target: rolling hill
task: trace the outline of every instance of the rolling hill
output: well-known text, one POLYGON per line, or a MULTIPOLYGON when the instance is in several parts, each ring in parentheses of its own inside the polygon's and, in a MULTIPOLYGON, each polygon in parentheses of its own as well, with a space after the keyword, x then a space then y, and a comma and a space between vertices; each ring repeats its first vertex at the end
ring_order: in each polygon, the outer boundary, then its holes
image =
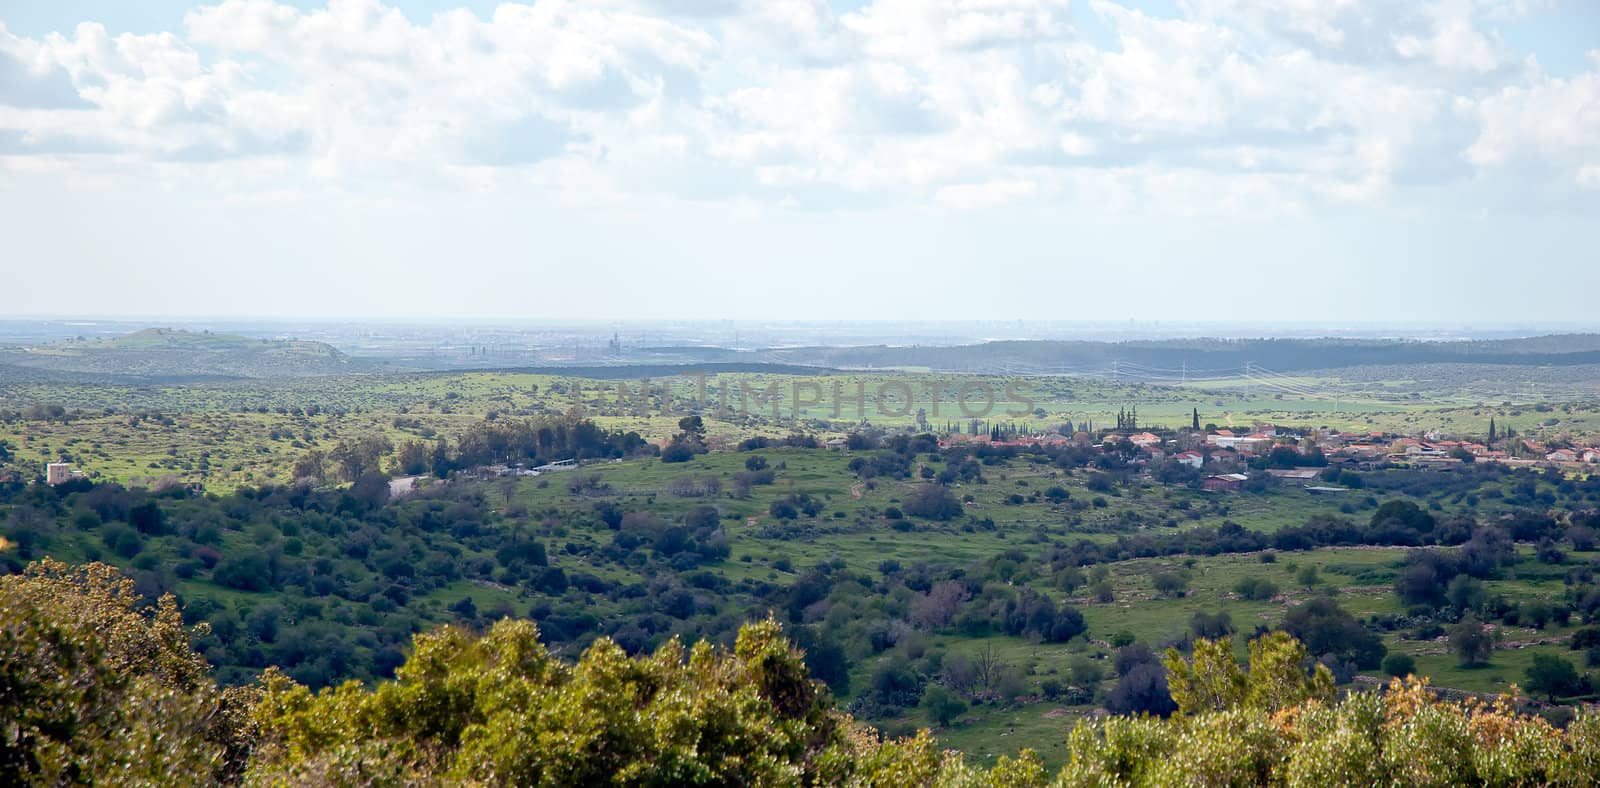
POLYGON ((0 374, 7 374, 80 379, 85 377, 129 379, 164 382, 238 378, 305 377, 355 373, 376 370, 375 363, 352 358, 328 344, 309 341, 256 339, 229 335, 151 327, 117 338, 64 342, 25 347, 0 349, 0 374))

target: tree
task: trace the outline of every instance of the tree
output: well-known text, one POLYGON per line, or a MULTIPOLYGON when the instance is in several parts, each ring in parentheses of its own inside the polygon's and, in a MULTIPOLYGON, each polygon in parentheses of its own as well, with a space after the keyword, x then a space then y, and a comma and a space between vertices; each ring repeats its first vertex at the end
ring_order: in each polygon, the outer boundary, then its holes
POLYGON ((1467 575, 1459 575, 1450 582, 1446 595, 1450 605, 1457 613, 1476 612, 1482 609, 1487 600, 1487 593, 1482 582, 1467 575))
POLYGON ((402 444, 397 453, 396 459, 398 471, 405 475, 420 475, 428 472, 430 461, 428 449, 421 441, 410 440, 402 444))
POLYGON ((967 597, 967 591, 963 584, 953 581, 947 581, 935 585, 924 594, 920 594, 911 601, 910 619, 913 623, 931 630, 939 630, 948 626, 958 613, 967 597))
POLYGON ((341 441, 328 456, 339 468, 342 476, 346 481, 355 482, 369 471, 379 471, 380 458, 393 451, 393 444, 383 435, 368 435, 357 439, 341 441))
POLYGON ((977 685, 978 679, 978 671, 972 660, 961 654, 951 654, 944 659, 941 674, 943 683, 959 694, 970 696, 977 685))
POLYGON ((1173 649, 1168 649, 1164 659, 1171 696, 1181 713, 1187 716, 1207 711, 1221 711, 1238 707, 1270 713, 1314 699, 1325 702, 1334 696, 1334 677, 1327 668, 1319 664, 1308 673, 1303 666, 1310 660, 1304 645, 1284 632, 1272 632, 1251 641, 1248 673, 1235 661, 1230 641, 1201 639, 1195 641, 1192 659, 1173 649))
POLYGON ((1383 671, 1392 677, 1401 678, 1414 674, 1415 670, 1415 660, 1409 654, 1390 654, 1383 662, 1383 671))
POLYGON ((428 472, 441 479, 447 478, 450 472, 457 467, 455 461, 451 456, 448 443, 441 437, 435 443, 430 453, 429 459, 428 472))
POLYGON ((1197 611, 1190 620, 1190 632, 1198 638, 1223 639, 1234 633, 1234 626, 1229 613, 1225 611, 1220 611, 1214 614, 1203 611, 1197 611))
POLYGON ((915 490, 906 498, 902 506, 905 514, 936 520, 948 520, 962 513, 962 505, 948 488, 942 485, 933 483, 923 483, 916 486, 915 490))
POLYGON ((1137 664, 1123 674, 1106 699, 1106 708, 1116 714, 1147 714, 1166 717, 1178 709, 1169 691, 1165 667, 1156 662, 1150 661, 1137 664))
POLYGON ((1558 697, 1574 694, 1579 689, 1580 677, 1576 668, 1569 660, 1555 655, 1536 653, 1533 657, 1532 663, 1526 670, 1527 683, 1526 688, 1533 692, 1545 694, 1548 700, 1553 703, 1558 697))
POLYGON ((1268 454, 1267 463, 1270 468, 1294 468, 1300 466, 1302 458, 1300 453, 1294 446, 1276 446, 1268 454))
MULTIPOLYGON (((1119 713, 1179 714, 1174 718, 1114 716, 1082 720, 1068 736, 1069 762, 1054 776, 1027 750, 986 770, 943 752, 926 730, 908 738, 889 739, 841 714, 772 618, 740 627, 731 647, 668 640, 654 652, 631 656, 609 637, 599 637, 571 663, 547 650, 533 621, 502 617, 482 633, 451 625, 415 636, 390 681, 350 682, 316 692, 270 667, 251 690, 218 690, 190 639, 208 639, 204 628, 186 630, 171 596, 146 606, 132 583, 104 564, 75 568, 44 561, 0 582, 0 784, 503 785, 930 785, 1018 787, 1109 785, 1590 785, 1600 763, 1600 720, 1583 714, 1558 727, 1510 702, 1451 701, 1415 677, 1391 681, 1385 692, 1334 693, 1331 672, 1283 631, 1255 638, 1242 665, 1227 642, 1201 639, 1189 657, 1170 649, 1164 667, 1140 646, 1123 648, 1114 660, 1120 679, 1105 704, 1119 713)), ((931 687, 904 654, 895 654, 875 679, 875 694, 922 707, 929 720, 951 725, 965 704, 950 690, 977 682, 978 670, 953 653, 944 661, 945 684, 931 687)), ((1586 679, 1564 660, 1536 659, 1527 679, 1549 698, 1586 690, 1586 679)), ((248 626, 267 648, 287 647, 289 609, 263 602, 248 617, 248 626)), ((986 652, 990 683, 1005 698, 1022 690, 1021 675, 986 652)), ((1069 668, 1074 682, 1092 687, 1101 673, 1081 654, 1069 668)), ((631 643, 646 635, 635 625, 618 633, 631 643)), ((808 650, 830 651, 825 642, 802 640, 808 650)), ((338 647, 301 641, 292 648, 338 647)), ((1065 689, 1049 678, 1046 694, 1065 689)), ((472 612, 464 600, 452 612, 472 612)))
POLYGON ((660 457, 662 463, 678 463, 687 462, 697 454, 691 445, 680 441, 674 441, 662 450, 660 457))
POLYGON ((1180 571, 1166 571, 1155 574, 1152 578, 1152 583, 1155 590, 1164 597, 1182 597, 1189 585, 1189 579, 1186 572, 1180 571))
POLYGON ((1046 641, 1056 643, 1065 643, 1087 631, 1085 620, 1080 611, 1073 607, 1063 605, 1058 611, 1049 631, 1045 636, 1046 641))
POLYGON ((703 642, 689 649, 672 640, 653 656, 630 658, 616 644, 602 638, 569 667, 554 659, 542 645, 531 621, 504 619, 479 638, 453 626, 416 638, 411 658, 397 672, 397 680, 369 690, 353 684, 317 695, 277 674, 267 675, 262 709, 264 749, 251 774, 258 782, 301 784, 330 773, 394 776, 401 783, 603 784, 625 775, 642 784, 671 784, 695 774, 697 782, 716 784, 833 783, 847 780, 837 771, 844 730, 841 720, 828 712, 827 692, 808 678, 801 656, 782 637, 774 620, 744 626, 730 652, 703 642))
POLYGON ((937 684, 930 684, 924 692, 920 706, 930 721, 941 727, 948 727, 953 719, 966 711, 967 704, 944 687, 937 684))
POLYGON ((661 460, 665 463, 673 463, 686 462, 694 456, 706 452, 705 439, 705 429, 702 416, 688 416, 679 420, 678 424, 680 431, 661 452, 661 460))
POLYGON ((198 783, 237 779, 249 746, 248 708, 254 698, 250 690, 218 691, 208 678, 209 666, 189 645, 191 635, 205 634, 184 629, 175 599, 169 595, 146 607, 131 582, 114 568, 97 562, 76 568, 49 559, 29 565, 25 574, 0 577, 0 715, 5 744, 0 745, 0 784, 148 784, 178 779, 198 783))
POLYGON ((326 472, 327 456, 325 452, 317 449, 310 449, 297 459, 292 469, 292 477, 297 480, 308 479, 317 484, 326 484, 326 472))
POLYGON ((1275 583, 1268 579, 1256 577, 1246 577, 1235 584, 1234 591, 1245 599, 1256 601, 1263 601, 1270 600, 1278 594, 1279 588, 1275 583))
POLYGON ((985 690, 991 689, 1008 665, 998 654, 991 643, 985 642, 983 648, 976 652, 973 657, 972 664, 978 686, 985 690))
POLYGON ((375 470, 369 470, 364 472, 354 480, 350 490, 351 497, 370 508, 377 508, 389 499, 389 479, 380 472, 375 470))
POLYGON ((1290 609, 1284 618, 1283 629, 1304 643, 1311 653, 1316 656, 1333 655, 1342 660, 1354 662, 1360 669, 1369 670, 1378 668, 1387 651, 1380 638, 1366 629, 1332 599, 1326 596, 1315 598, 1290 609))
POLYGON ((1475 667, 1488 664, 1492 653, 1494 641, 1493 636, 1475 616, 1468 614, 1449 631, 1449 641, 1452 649, 1463 667, 1475 667))
POLYGON ((1433 566, 1425 563, 1419 563, 1408 566, 1397 575, 1395 583, 1395 594, 1405 603, 1409 605, 1424 604, 1433 607, 1443 606, 1446 598, 1446 588, 1433 566))
MULTIPOLYGON (((1411 501, 1403 499, 1393 499, 1386 502, 1375 511, 1368 526, 1374 531, 1398 532, 1412 535, 1413 539, 1431 533, 1435 525, 1435 517, 1411 501)), ((1417 541, 1396 542, 1414 544, 1417 541)))

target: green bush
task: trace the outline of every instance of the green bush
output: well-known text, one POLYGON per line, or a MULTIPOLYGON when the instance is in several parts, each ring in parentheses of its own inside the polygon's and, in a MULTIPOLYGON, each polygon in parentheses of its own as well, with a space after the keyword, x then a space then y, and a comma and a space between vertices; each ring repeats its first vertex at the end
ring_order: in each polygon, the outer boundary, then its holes
POLYGON ((1383 671, 1392 677, 1401 678, 1414 674, 1415 670, 1415 660, 1410 655, 1402 654, 1391 654, 1383 661, 1383 671))

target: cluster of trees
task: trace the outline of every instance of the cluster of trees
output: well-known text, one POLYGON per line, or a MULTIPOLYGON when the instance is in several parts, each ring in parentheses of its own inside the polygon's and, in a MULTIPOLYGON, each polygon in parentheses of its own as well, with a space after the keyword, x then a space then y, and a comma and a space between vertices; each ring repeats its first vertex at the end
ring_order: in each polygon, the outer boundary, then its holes
MULTIPOLYGON (((1566 573, 1566 593, 1559 599, 1528 597, 1517 599, 1489 591, 1486 582, 1504 577, 1507 569, 1517 562, 1516 540, 1534 541, 1537 561, 1557 565, 1567 562, 1563 544, 1582 551, 1593 547, 1593 529, 1585 524, 1561 525, 1545 513, 1517 512, 1491 525, 1473 527, 1470 538, 1454 547, 1410 550, 1393 586, 1396 596, 1408 606, 1408 619, 1416 623, 1414 637, 1425 638, 1446 634, 1462 666, 1473 667, 1488 664, 1494 647, 1494 634, 1487 625, 1491 622, 1542 629, 1550 625, 1566 626, 1575 614, 1589 621, 1600 611, 1600 589, 1594 588, 1592 567, 1576 566, 1566 573)), ((1600 650, 1581 645, 1582 637, 1574 637, 1574 648, 1589 649, 1589 665, 1600 664, 1600 650)), ((1452 543, 1465 528, 1452 531, 1444 543, 1452 543)), ((1572 517, 1580 523, 1588 523, 1586 515, 1572 517)))
POLYGON ((396 446, 383 435, 366 435, 342 440, 329 452, 311 448, 297 460, 291 472, 294 479, 309 479, 318 484, 339 480, 356 484, 380 479, 387 472, 409 475, 432 474, 444 479, 453 471, 493 464, 540 464, 571 459, 582 460, 626 457, 655 452, 655 447, 634 431, 605 431, 590 420, 569 416, 522 419, 487 419, 470 425, 457 437, 454 447, 442 437, 430 443, 413 439, 396 446))
MULTIPOLYGON (((928 736, 886 742, 833 709, 827 691, 810 680, 799 655, 772 621, 745 626, 731 650, 701 642, 688 650, 674 640, 652 655, 630 658, 611 641, 597 642, 570 666, 547 652, 531 622, 503 618, 480 636, 452 627, 417 636, 396 679, 369 689, 353 682, 316 693, 273 670, 247 688, 220 689, 207 678, 204 658, 191 649, 172 597, 144 610, 132 583, 104 564, 76 568, 44 561, 21 575, 0 577, 0 685, 7 698, 0 711, 7 746, 0 747, 0 782, 7 784, 597 784, 617 781, 636 784, 886 785, 949 778, 982 780, 988 775, 944 758, 928 736)), ((1038 760, 1024 756, 1025 774, 1038 773, 1038 760)))
MULTIPOLYGON (((503 618, 479 634, 451 626, 416 636, 394 680, 312 690, 271 669, 251 686, 224 690, 211 683, 169 596, 152 609, 111 567, 39 563, 22 575, 0 577, 0 678, 8 702, 0 705, 7 746, 0 748, 0 781, 9 784, 109 783, 250 784, 647 784, 1037 787, 1150 784, 1590 784, 1600 767, 1600 719, 1580 715, 1563 729, 1518 710, 1510 698, 1491 705, 1444 702, 1419 679, 1396 680, 1385 692, 1354 692, 1338 698, 1330 670, 1311 664, 1305 646, 1282 632, 1254 639, 1247 664, 1239 664, 1228 641, 1197 640, 1189 656, 1169 649, 1156 673, 1147 654, 1117 669, 1159 677, 1171 714, 1082 721, 1069 733, 1069 764, 1052 776, 1029 750, 982 769, 942 753, 927 732, 887 740, 836 709, 774 619, 744 625, 730 648, 671 640, 649 655, 630 656, 610 640, 598 640, 570 665, 548 652, 532 622, 503 618)), ((923 694, 921 705, 935 721, 959 714, 964 702, 941 689, 923 694)))
MULTIPOLYGON (((644 654, 677 636, 731 643, 740 621, 776 610, 800 645, 813 676, 848 694, 855 673, 855 711, 881 719, 918 707, 941 725, 965 713, 955 707, 1008 702, 1036 693, 1131 712, 1170 713, 1164 666, 1142 645, 1118 642, 1117 671, 1109 683, 1092 661, 1041 681, 1028 664, 984 664, 938 635, 978 638, 1000 634, 1058 643, 1085 635, 1083 617, 1059 595, 1087 587, 1089 599, 1110 602, 1114 593, 1104 563, 1142 556, 1302 549, 1345 544, 1430 545, 1415 561, 1449 592, 1457 584, 1469 600, 1471 583, 1504 563, 1511 539, 1593 541, 1593 529, 1578 516, 1563 524, 1540 512, 1521 512, 1488 526, 1402 502, 1377 505, 1367 522, 1325 516, 1270 534, 1229 524, 1125 535, 1112 543, 1050 541, 1042 531, 1034 545, 965 564, 884 562, 876 567, 851 567, 836 559, 805 568, 777 558, 764 579, 751 572, 734 581, 704 566, 730 557, 722 522, 736 515, 704 479, 679 479, 666 492, 687 499, 659 508, 651 497, 611 491, 601 474, 564 476, 571 497, 556 506, 519 504, 514 483, 454 482, 385 504, 386 485, 369 497, 360 483, 336 490, 307 486, 244 488, 225 496, 124 489, 113 484, 0 485, 0 534, 16 546, 0 555, 12 572, 43 554, 83 555, 123 565, 148 599, 183 588, 186 613, 209 627, 192 641, 226 684, 248 683, 270 664, 309 688, 392 677, 413 635, 447 621, 480 628, 508 615, 534 618, 548 647, 575 654, 604 636, 628 654, 644 654)), ((1311 656, 1340 680, 1385 663, 1378 637, 1326 598, 1293 607, 1282 628, 1307 644, 1311 656)), ((940 474, 921 474, 913 453, 929 449, 914 436, 895 436, 854 457, 865 484, 886 475, 920 478, 885 516, 978 525, 940 474)), ((825 497, 784 486, 767 507, 776 524, 807 530, 831 506, 825 497)), ((942 466, 957 478, 979 478, 1017 456, 1008 446, 941 451, 942 466)), ((771 443, 751 442, 732 496, 741 497, 785 468, 756 451, 771 443)), ((1232 632, 1225 615, 1199 615, 1177 645, 1232 632)), ((1151 577, 1160 592, 1180 596, 1188 584, 1180 571, 1151 577)), ((1063 487, 1033 493, 1034 500, 1079 504, 1063 487)), ((358 466, 386 452, 352 442, 348 452, 358 466)), ((1265 580, 1238 591, 1249 598, 1271 598, 1278 588, 1265 580)), ((1479 621, 1505 612, 1492 605, 1462 607, 1479 621)), ((1539 617, 1538 605, 1514 605, 1525 621, 1539 617)), ((1116 472, 1094 472, 1114 490, 1116 472)))
POLYGON ((679 420, 679 431, 661 452, 662 461, 668 463, 686 462, 695 456, 709 451, 705 443, 706 433, 702 416, 687 416, 679 420))
POLYGON ((271 664, 310 686, 391 676, 411 635, 442 622, 479 623, 510 614, 538 617, 552 643, 580 647, 606 633, 636 652, 678 633, 696 636, 730 636, 737 622, 768 600, 783 600, 779 587, 764 583, 730 584, 695 568, 729 556, 720 513, 714 506, 698 506, 671 520, 598 500, 584 516, 610 541, 598 545, 558 539, 567 526, 551 512, 541 517, 516 506, 499 510, 489 499, 490 484, 457 484, 386 506, 362 502, 348 489, 272 486, 240 489, 227 496, 196 496, 179 487, 164 492, 79 481, 61 486, 0 484, 0 570, 13 573, 45 555, 71 554, 112 561, 126 568, 138 592, 150 600, 182 589, 185 614, 208 625, 193 641, 227 684, 246 681, 271 664), (468 600, 448 608, 433 600, 439 591, 465 581, 514 593, 480 609, 468 600), (621 582, 559 565, 550 557, 558 550, 566 557, 614 567, 639 580, 621 582), (209 593, 211 583, 228 593, 209 593), (612 611, 603 622, 596 610, 612 611))
MULTIPOLYGON (((443 622, 481 624, 510 614, 533 617, 550 645, 577 650, 606 635, 630 653, 642 653, 676 635, 730 639, 738 622, 766 610, 786 611, 817 675, 840 690, 848 689, 851 666, 929 633, 952 631, 978 636, 1002 633, 1058 643, 1080 635, 1085 627, 1079 612, 1025 586, 1035 559, 1017 549, 974 567, 914 565, 858 573, 833 562, 802 570, 780 562, 792 581, 730 580, 700 567, 729 557, 723 512, 712 498, 670 517, 611 494, 592 498, 582 489, 561 509, 529 511, 490 483, 449 483, 387 505, 362 501, 352 488, 289 486, 244 487, 226 496, 192 494, 180 487, 161 492, 81 481, 62 486, 0 484, 0 531, 9 545, 0 558, 12 573, 45 554, 73 554, 116 562, 128 571, 139 593, 150 599, 178 591, 187 615, 208 627, 193 640, 226 684, 247 682, 271 664, 301 683, 318 688, 348 679, 368 681, 393 675, 411 635, 443 622), (466 582, 515 593, 514 600, 475 605, 470 596, 447 605, 434 601, 440 592, 466 582)), ((823 499, 801 492, 776 497, 772 507, 797 515, 821 513, 823 499)), ((959 506, 943 486, 927 483, 931 504, 927 517, 959 506)), ((749 455, 747 472, 771 474, 762 454, 749 455)), ((916 665, 918 690, 940 666, 916 665)), ((920 695, 899 699, 913 706, 920 695)))
MULTIPOLYGON (((507 496, 500 506, 492 484, 453 484, 389 506, 362 499, 359 486, 342 489, 287 487, 243 488, 228 496, 193 496, 178 488, 162 493, 77 482, 55 488, 13 485, 0 489, 5 537, 17 547, 0 555, 15 572, 29 559, 55 551, 113 560, 128 568, 142 592, 153 598, 188 581, 208 581, 248 596, 196 594, 184 601, 191 615, 211 623, 211 633, 196 642, 227 682, 245 681, 271 663, 310 686, 390 676, 409 637, 430 625, 455 620, 478 622, 513 613, 536 616, 550 642, 578 649, 604 634, 635 654, 676 636, 728 638, 740 618, 767 609, 786 610, 819 676, 843 689, 852 664, 880 656, 927 633, 956 632, 973 637, 1002 633, 1059 643, 1082 632, 1078 612, 1028 588, 1029 584, 1068 591, 1089 585, 1089 598, 1111 601, 1111 585, 1083 568, 1138 556, 1235 552, 1369 543, 1457 545, 1417 554, 1397 590, 1433 601, 1475 600, 1470 582, 1508 559, 1511 534, 1533 539, 1562 531, 1548 516, 1525 513, 1486 527, 1461 518, 1442 518, 1404 501, 1379 506, 1367 524, 1323 516, 1269 535, 1232 525, 1126 536, 1113 543, 1053 542, 1036 549, 1007 551, 975 566, 885 565, 875 574, 826 563, 782 579, 728 581, 700 568, 731 553, 714 497, 669 518, 630 506, 608 491, 576 490, 581 506, 530 512, 507 496), (466 580, 514 590, 516 602, 442 607, 430 599, 440 590, 466 580), (573 530, 601 536, 599 541, 572 538, 573 530)), ((1342 678, 1357 669, 1374 669, 1383 656, 1375 636, 1344 615, 1325 636, 1314 626, 1293 630, 1342 678)), ((914 485, 895 513, 931 520, 961 516, 963 507, 948 487, 933 480, 914 485)), ((822 514, 824 499, 794 491, 771 501, 773 520, 822 514)), ((942 675, 936 651, 907 659, 920 687, 942 675)), ((750 453, 744 472, 770 484, 774 470, 762 454, 750 453)), ((1169 596, 1184 593, 1181 572, 1151 578, 1169 596)), ((1564 613, 1528 604, 1513 607, 1525 622, 1564 613)), ((1507 615, 1504 606, 1465 604, 1459 610, 1484 618, 1507 615)), ((1250 598, 1270 598, 1278 589, 1268 583, 1239 591, 1250 598)), ((919 696, 895 696, 885 706, 913 705, 919 696)), ((1303 616, 1319 609, 1315 602, 1295 609, 1303 616)), ((1581 595, 1572 610, 1589 610, 1581 595)))
POLYGON ((1176 712, 1168 719, 1115 717, 1080 724, 1069 736, 1070 761, 1063 771, 1061 784, 1102 785, 1164 784, 1417 785, 1587 785, 1600 770, 1600 718, 1580 715, 1562 730, 1539 716, 1518 711, 1516 700, 1505 697, 1493 704, 1448 702, 1430 690, 1425 679, 1396 679, 1382 692, 1355 692, 1336 697, 1330 672, 1320 666, 1308 672, 1306 647, 1279 633, 1253 640, 1248 666, 1238 665, 1227 642, 1198 641, 1190 659, 1172 650, 1164 659, 1176 712))
POLYGON ((1459 546, 1475 555, 1478 548, 1473 540, 1533 541, 1553 546, 1564 538, 1576 549, 1593 545, 1600 528, 1600 517, 1574 512, 1565 526, 1545 511, 1518 510, 1488 526, 1469 516, 1441 517, 1401 498, 1381 504, 1365 523, 1343 516, 1313 515, 1302 524, 1268 532, 1252 530, 1228 520, 1217 526, 1200 525, 1177 532, 1149 532, 1120 535, 1113 544, 1082 540, 1050 552, 1052 562, 1083 566, 1137 558, 1183 555, 1214 555, 1272 550, 1291 552, 1343 546, 1459 546))

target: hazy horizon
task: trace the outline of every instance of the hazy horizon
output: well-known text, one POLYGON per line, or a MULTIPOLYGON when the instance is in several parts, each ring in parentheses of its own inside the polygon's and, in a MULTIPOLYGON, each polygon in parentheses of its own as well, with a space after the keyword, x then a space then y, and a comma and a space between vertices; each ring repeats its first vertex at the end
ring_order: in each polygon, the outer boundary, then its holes
POLYGON ((790 346, 959 345, 1025 340, 1111 342, 1204 339, 1315 339, 1324 338, 1450 342, 1600 333, 1597 324, 1477 324, 1377 322, 1366 323, 1185 321, 1158 322, 1038 320, 989 321, 983 320, 750 320, 632 319, 549 320, 505 318, 364 320, 348 318, 192 317, 170 316, 69 316, 0 318, 0 345, 35 344, 83 338, 112 338, 151 328, 202 331, 265 338, 313 339, 348 348, 369 340, 405 337, 433 341, 492 336, 496 342, 529 347, 558 345, 576 340, 601 344, 615 336, 629 348, 668 347, 678 344, 752 349, 790 346))

